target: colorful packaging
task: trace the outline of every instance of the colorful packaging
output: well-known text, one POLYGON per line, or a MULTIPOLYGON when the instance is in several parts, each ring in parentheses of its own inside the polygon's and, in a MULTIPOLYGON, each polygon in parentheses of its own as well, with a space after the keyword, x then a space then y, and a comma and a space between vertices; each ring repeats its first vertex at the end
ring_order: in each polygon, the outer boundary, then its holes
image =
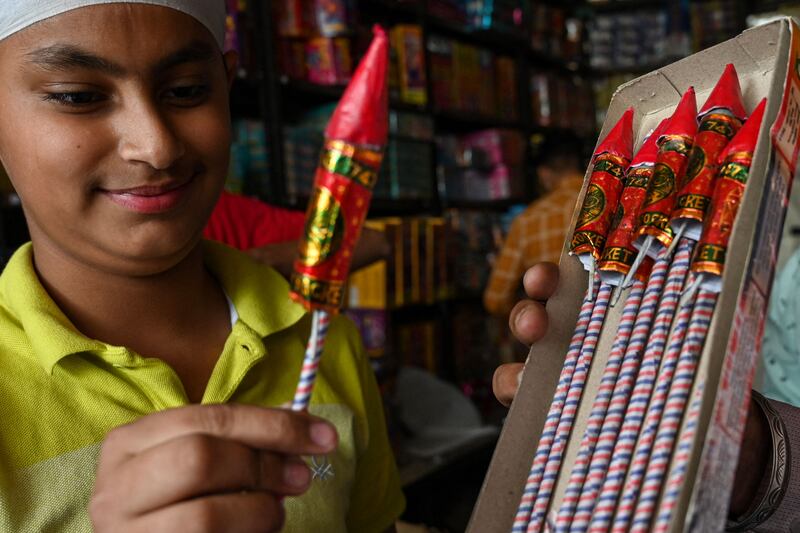
MULTIPOLYGON (((616 286, 620 284, 631 268, 637 255, 633 242, 640 210, 645 200, 648 184, 652 176, 658 152, 657 140, 661 137, 669 120, 665 118, 647 138, 631 163, 626 173, 624 188, 621 193, 619 203, 599 265, 602 280, 616 286)), ((649 275, 650 265, 645 265, 637 271, 637 277, 649 275)))
POLYGON ((324 85, 343 85, 349 81, 352 71, 352 61, 350 51, 350 41, 344 38, 327 38, 321 37, 308 40, 306 46, 308 77, 309 82, 324 85))
POLYGON ((689 155, 685 176, 680 185, 675 208, 672 214, 671 229, 676 233, 682 230, 685 236, 695 241, 699 240, 705 216, 710 204, 718 169, 718 159, 720 154, 739 129, 746 115, 742 103, 741 91, 736 71, 733 64, 728 64, 723 74, 699 114, 699 128, 689 155))
POLYGON ((322 309, 336 313, 342 304, 344 283, 348 274, 354 247, 358 239, 367 213, 388 137, 388 90, 389 44, 385 30, 375 27, 375 36, 351 83, 346 90, 325 132, 326 139, 307 213, 305 235, 299 246, 299 257, 295 262, 295 271, 291 279, 292 298, 309 309, 322 309))
POLYGON ((590 264, 600 259, 623 186, 623 180, 632 155, 632 132, 633 110, 629 108, 595 151, 592 174, 572 239, 570 247, 571 253, 579 257, 585 268, 590 269, 590 264))
POLYGON ((697 251, 692 263, 692 271, 702 275, 701 282, 704 288, 719 292, 721 277, 724 267, 728 244, 744 193, 757 141, 763 118, 767 100, 763 99, 742 128, 719 157, 720 168, 711 203, 710 215, 704 227, 697 251))
POLYGON ((327 37, 334 37, 345 35, 350 30, 350 15, 348 7, 348 2, 345 0, 313 0, 313 14, 317 32, 322 36, 327 37))
MULTIPOLYGON (((651 180, 648 185, 647 195, 640 216, 635 244, 639 249, 647 238, 652 236, 659 245, 669 247, 672 241, 673 233, 669 224, 671 216, 677 197, 677 187, 685 172, 689 155, 697 129, 696 117, 697 113, 694 87, 690 87, 681 99, 664 133, 658 141, 659 151, 651 180)), ((654 258, 657 252, 656 247, 650 247, 648 254, 654 258)))
POLYGON ((393 47, 397 56, 397 61, 399 77, 400 99, 404 102, 416 105, 423 106, 427 104, 427 85, 425 69, 424 41, 421 27, 417 25, 397 25, 392 30, 393 47))

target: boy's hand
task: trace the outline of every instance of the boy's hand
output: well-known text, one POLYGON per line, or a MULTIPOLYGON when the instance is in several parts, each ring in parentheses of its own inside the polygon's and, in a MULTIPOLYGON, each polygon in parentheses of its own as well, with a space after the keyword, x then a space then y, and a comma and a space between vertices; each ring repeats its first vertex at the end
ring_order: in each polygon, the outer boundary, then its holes
MULTIPOLYGON (((737 470, 731 501, 731 511, 734 516, 744 513, 748 509, 756 494, 758 486, 766 471, 769 452, 770 433, 759 407, 752 400, 744 433, 744 443, 737 470)), ((558 283, 558 267, 550 263, 541 263, 528 270, 523 277, 523 283, 526 293, 531 300, 524 300, 516 304, 511 313, 509 323, 512 333, 521 342, 530 345, 541 339, 547 331, 548 318, 544 305, 545 301, 553 294, 558 283)), ((516 394, 524 365, 520 363, 500 365, 494 374, 493 389, 498 400, 506 406, 510 404, 516 394)))
POLYGON ((284 520, 282 497, 303 494, 307 489, 312 478, 300 455, 322 455, 334 451, 338 439, 334 428, 327 422, 302 413, 242 405, 194 405, 153 414, 110 432, 102 447, 94 490, 89 511, 96 531, 157 533, 163 531, 221 532, 280 531, 284 520))

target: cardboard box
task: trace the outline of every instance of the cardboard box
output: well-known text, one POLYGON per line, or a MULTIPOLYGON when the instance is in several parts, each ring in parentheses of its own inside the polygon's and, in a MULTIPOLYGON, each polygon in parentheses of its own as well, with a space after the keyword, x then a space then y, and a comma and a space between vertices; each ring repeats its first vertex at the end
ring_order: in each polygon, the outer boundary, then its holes
MULTIPOLYGON (((692 450, 687 480, 670 530, 675 531, 723 531, 754 372, 758 360, 764 321, 790 186, 796 166, 800 128, 799 30, 788 18, 744 32, 736 38, 624 84, 613 97, 603 129, 602 139, 628 106, 636 107, 634 129, 637 148, 646 133, 673 110, 683 92, 692 84, 698 92, 698 106, 702 105, 727 63, 733 62, 740 76, 746 108, 751 111, 762 97, 770 98, 745 194, 731 240, 720 296, 695 381, 692 398, 702 398, 699 428, 692 450)), ((531 350, 517 397, 512 405, 468 530, 481 533, 509 532, 555 388, 587 284, 587 275, 576 258, 568 256, 566 246, 561 261, 561 280, 557 292, 547 305, 551 317, 549 334, 531 350)), ((618 305, 608 315, 549 510, 558 509, 606 361, 623 305, 618 305)), ((572 222, 573 228, 578 214, 577 207, 572 222)))

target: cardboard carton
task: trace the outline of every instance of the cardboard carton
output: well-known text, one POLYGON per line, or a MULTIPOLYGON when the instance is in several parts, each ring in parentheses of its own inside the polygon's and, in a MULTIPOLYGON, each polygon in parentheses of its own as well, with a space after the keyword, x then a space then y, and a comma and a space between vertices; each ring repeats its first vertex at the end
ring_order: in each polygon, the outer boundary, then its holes
MULTIPOLYGON (((791 182, 796 166, 800 132, 800 30, 788 18, 746 31, 733 39, 645 75, 622 86, 612 98, 601 139, 630 105, 636 108, 634 127, 638 147, 647 133, 672 112, 682 93, 691 85, 697 90, 697 102, 704 102, 727 63, 733 62, 739 74, 746 108, 750 112, 763 96, 769 100, 747 188, 730 243, 720 295, 691 396, 702 400, 699 427, 690 456, 689 472, 670 531, 723 531, 754 372, 760 352, 761 337, 791 182)), ((551 317, 549 334, 531 350, 519 390, 508 416, 468 530, 481 533, 510 531, 574 327, 588 278, 578 259, 569 256, 565 247, 561 260, 561 278, 558 290, 546 306, 551 317)), ((623 306, 619 305, 608 314, 549 511, 558 509, 606 361, 623 306)), ((577 206, 572 221, 573 229, 579 212, 577 206)))

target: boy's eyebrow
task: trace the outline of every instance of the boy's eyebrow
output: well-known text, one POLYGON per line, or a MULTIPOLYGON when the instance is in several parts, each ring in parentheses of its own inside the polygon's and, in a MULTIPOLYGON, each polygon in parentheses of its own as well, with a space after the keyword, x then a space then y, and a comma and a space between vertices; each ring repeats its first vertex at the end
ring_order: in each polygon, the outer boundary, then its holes
POLYGON ((90 53, 76 46, 64 44, 58 44, 35 50, 27 54, 28 59, 36 65, 46 70, 64 71, 76 68, 95 70, 118 77, 125 75, 125 69, 117 64, 90 53))
MULTIPOLYGON (((31 62, 46 70, 64 71, 76 68, 95 70, 116 77, 122 77, 126 75, 126 69, 118 64, 91 53, 77 46, 65 44, 57 44, 32 51, 26 55, 31 62)), ((193 62, 207 62, 216 57, 215 48, 202 41, 195 41, 159 60, 152 69, 154 73, 159 74, 181 64, 193 62)))

